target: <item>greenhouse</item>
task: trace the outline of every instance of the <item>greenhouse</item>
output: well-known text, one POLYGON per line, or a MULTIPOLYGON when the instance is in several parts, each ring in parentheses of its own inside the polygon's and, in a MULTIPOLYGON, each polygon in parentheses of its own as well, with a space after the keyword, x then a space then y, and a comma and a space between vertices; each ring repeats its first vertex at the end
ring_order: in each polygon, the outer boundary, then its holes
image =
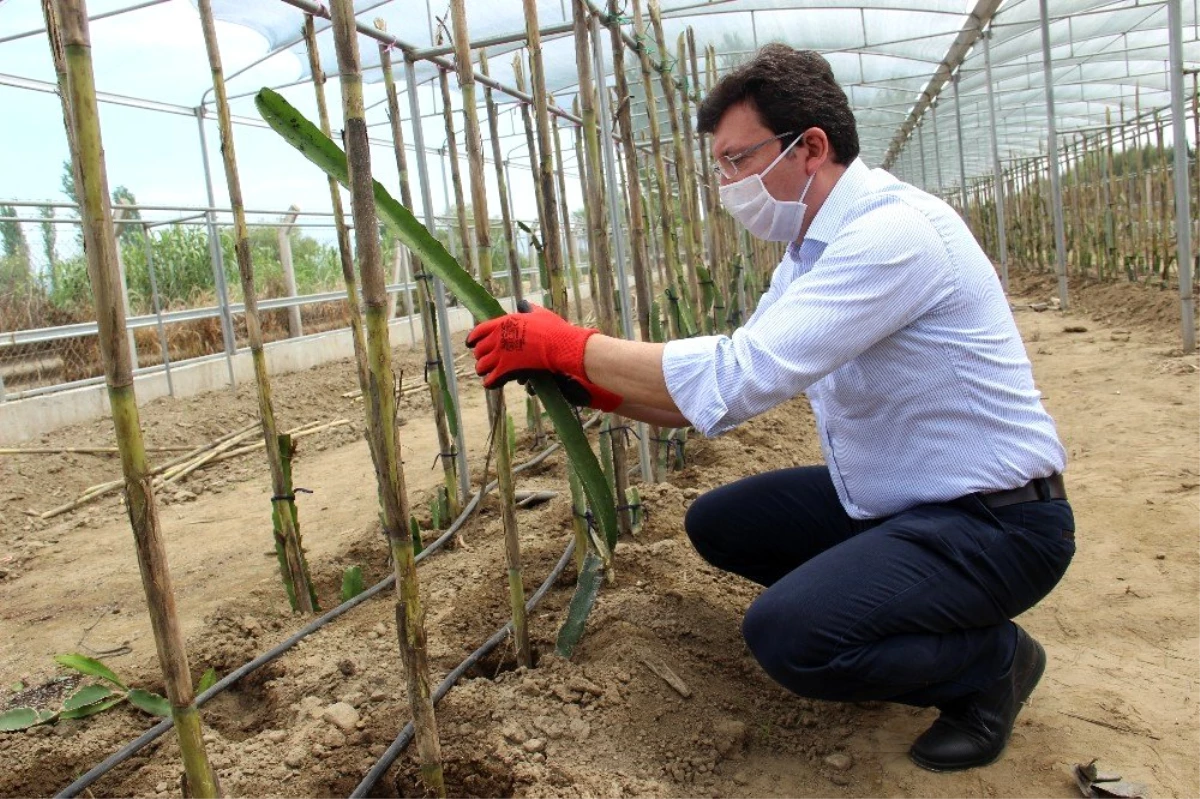
POLYGON ((861 4, 827 0, 0 0, 0 761, 0 795, 676 796, 1196 795, 1200 726, 1190 708, 1200 670, 1195 537, 1198 505, 1196 299, 1200 269, 1200 4, 1195 0, 971 0, 861 4))

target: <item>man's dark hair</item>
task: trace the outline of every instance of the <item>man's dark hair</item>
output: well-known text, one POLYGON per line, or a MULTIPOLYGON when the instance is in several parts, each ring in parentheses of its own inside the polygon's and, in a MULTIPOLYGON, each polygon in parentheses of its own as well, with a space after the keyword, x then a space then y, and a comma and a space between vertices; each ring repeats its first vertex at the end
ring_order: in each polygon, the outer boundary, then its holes
POLYGON ((700 133, 712 133, 727 110, 739 102, 749 102, 767 127, 777 134, 793 131, 799 133, 816 126, 825 132, 834 151, 834 163, 847 164, 858 156, 860 149, 855 119, 845 93, 836 81, 828 61, 815 51, 796 50, 784 44, 772 43, 761 48, 754 58, 723 77, 701 103, 697 113, 697 128, 700 133))

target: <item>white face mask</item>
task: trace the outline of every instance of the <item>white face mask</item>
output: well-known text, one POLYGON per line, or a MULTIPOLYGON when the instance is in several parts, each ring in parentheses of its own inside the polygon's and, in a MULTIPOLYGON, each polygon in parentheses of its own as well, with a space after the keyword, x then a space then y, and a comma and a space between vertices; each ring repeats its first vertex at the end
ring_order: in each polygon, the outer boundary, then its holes
POLYGON ((790 242, 799 238, 807 208, 803 200, 816 173, 809 176, 798 201, 780 201, 770 194, 762 179, 803 137, 798 135, 765 170, 719 188, 719 194, 723 207, 756 238, 767 241, 790 242))

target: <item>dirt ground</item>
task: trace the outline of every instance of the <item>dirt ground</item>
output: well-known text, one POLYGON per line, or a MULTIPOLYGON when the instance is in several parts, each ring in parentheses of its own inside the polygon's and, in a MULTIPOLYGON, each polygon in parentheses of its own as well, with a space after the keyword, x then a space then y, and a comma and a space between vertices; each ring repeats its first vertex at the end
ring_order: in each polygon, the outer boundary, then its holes
MULTIPOLYGON (((1197 357, 1179 354, 1175 295, 1134 286, 1077 286, 1072 313, 1031 310, 1049 299, 1054 284, 1040 275, 1016 279, 1012 299, 1038 381, 1070 453, 1067 481, 1078 524, 1078 554, 1062 585, 1021 621, 1047 648, 1051 663, 1000 762, 965 774, 935 775, 912 766, 905 751, 935 712, 876 703, 847 705, 796 699, 764 677, 742 643, 738 625, 757 588, 706 566, 682 534, 682 514, 699 492, 767 468, 817 462, 821 456, 805 400, 791 402, 718 439, 688 441, 687 466, 666 484, 642 487, 649 518, 641 533, 618 548, 616 580, 603 589, 582 644, 570 662, 553 655, 553 640, 575 577, 570 567, 531 619, 540 664, 532 671, 512 670, 495 657, 457 686, 438 707, 448 783, 453 794, 479 796, 1073 796, 1071 765, 1095 759, 1159 797, 1199 796, 1197 687, 1200 682, 1200 573, 1196 538, 1200 491, 1197 357), (692 691, 685 699, 644 665, 647 659, 666 663, 692 691)), ((162 690, 128 524, 115 497, 44 522, 27 515, 67 502, 87 487, 120 474, 116 460, 103 455, 0 456, 0 707, 36 701, 56 708, 68 686, 51 658, 60 652, 113 652, 104 661, 136 685, 162 690)), ((209 753, 228 796, 345 796, 407 720, 390 595, 363 604, 202 708, 209 753), (339 728, 325 711, 338 701, 354 708, 339 728)), ((163 526, 193 675, 213 667, 223 675, 304 624, 287 609, 270 543, 269 486, 260 452, 199 472, 161 497, 163 526)), ((316 492, 300 499, 301 524, 323 607, 334 606, 344 567, 362 565, 369 583, 388 574, 359 402, 340 396, 355 387, 349 362, 276 378, 274 390, 282 427, 345 418, 353 423, 302 441, 295 482, 316 492)), ((464 546, 432 556, 419 570, 437 680, 505 621, 506 577, 496 507, 487 504, 463 532, 464 546)), ((124 704, 97 716, 0 736, 0 796, 50 795, 154 722, 124 704)), ((142 411, 149 445, 201 444, 254 419, 252 387, 181 401, 156 401, 142 411)), ((548 488, 564 495, 519 514, 528 590, 542 582, 570 538, 562 453, 518 479, 518 488, 548 488)), ((180 761, 170 733, 93 786, 95 796, 177 796, 180 761)), ((404 455, 411 494, 422 505, 439 478, 426 396, 416 393, 402 406, 404 455)), ((463 416, 470 450, 481 453, 486 424, 482 393, 468 379, 463 416)), ((101 421, 48 434, 45 446, 107 445, 112 428, 101 421)), ((418 795, 414 762, 407 753, 376 789, 380 795, 418 795)), ((407 383, 420 379, 420 355, 398 351, 407 383)))

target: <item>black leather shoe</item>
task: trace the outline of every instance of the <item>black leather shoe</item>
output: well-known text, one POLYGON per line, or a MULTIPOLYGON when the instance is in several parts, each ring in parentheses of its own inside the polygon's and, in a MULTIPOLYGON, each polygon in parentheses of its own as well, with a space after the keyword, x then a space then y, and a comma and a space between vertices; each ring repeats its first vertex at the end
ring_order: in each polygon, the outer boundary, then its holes
POLYGON ((943 707, 941 715, 915 742, 910 749, 910 757, 918 766, 933 771, 955 771, 987 765, 999 758, 1008 741, 1017 715, 1043 674, 1046 662, 1046 655, 1041 645, 1018 626, 1016 651, 1010 671, 987 689, 943 707))

